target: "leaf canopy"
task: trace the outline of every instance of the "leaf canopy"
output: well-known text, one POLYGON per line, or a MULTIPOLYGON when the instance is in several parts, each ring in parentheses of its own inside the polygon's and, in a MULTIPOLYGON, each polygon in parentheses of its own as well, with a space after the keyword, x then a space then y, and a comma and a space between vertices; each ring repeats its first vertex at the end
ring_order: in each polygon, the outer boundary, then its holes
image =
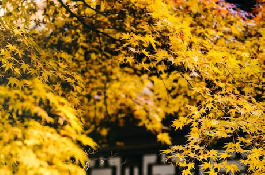
MULTIPOLYGON (((193 161, 201 161, 203 170, 214 175, 223 168, 233 173, 238 171, 238 166, 226 163, 233 153, 241 153, 241 163, 248 165, 250 174, 260 174, 264 173, 264 114, 264 68, 265 58, 264 2, 258 1, 252 17, 243 11, 237 10, 231 4, 217 0, 213 1, 205 0, 198 1, 192 0, 183 1, 155 0, 140 1, 126 0, 121 1, 83 0, 46 0, 40 7, 33 1, 18 2, 13 0, 1 3, 5 11, 3 18, 3 26, 9 24, 13 33, 9 36, 21 37, 18 39, 31 55, 30 59, 16 45, 9 41, 1 47, 3 78, 3 89, 19 99, 29 99, 31 106, 23 100, 21 104, 8 98, 8 103, 12 104, 9 112, 23 110, 43 117, 45 121, 53 119, 50 113, 59 117, 59 123, 69 122, 70 130, 64 133, 81 133, 80 120, 85 122, 86 135, 98 130, 102 136, 106 135, 105 121, 123 123, 125 116, 137 119, 138 123, 157 135, 158 140, 167 144, 173 144, 165 130, 162 121, 169 115, 176 116, 171 126, 177 130, 188 126, 190 130, 185 145, 176 145, 165 151, 169 158, 174 158, 177 165, 184 167, 183 174, 189 174, 194 167, 193 161), (22 27, 29 27, 34 17, 36 26, 40 25, 42 28, 31 30, 27 33, 22 27), (44 110, 34 103, 41 101, 44 105, 48 99, 50 108, 44 110), (215 150, 215 143, 223 142, 224 153, 215 150), (20 19, 21 30, 14 29, 20 19), (12 13, 15 8, 20 13, 12 13), (37 45, 47 50, 38 49, 37 45), (43 15, 35 16, 39 12, 43 15), (20 78, 26 77, 27 81, 20 78), (79 120, 74 116, 80 116, 79 120)), ((8 93, 1 91, 4 103, 8 93)), ((95 145, 88 140, 89 145, 95 145)))

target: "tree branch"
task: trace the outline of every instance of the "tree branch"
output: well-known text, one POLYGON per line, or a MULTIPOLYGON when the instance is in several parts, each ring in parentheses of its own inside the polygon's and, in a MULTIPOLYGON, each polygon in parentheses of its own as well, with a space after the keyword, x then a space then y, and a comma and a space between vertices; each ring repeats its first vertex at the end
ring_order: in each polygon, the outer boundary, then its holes
POLYGON ((71 11, 69 7, 65 4, 61 1, 63 0, 58 0, 60 3, 67 11, 68 12, 74 17, 76 17, 78 21, 82 23, 86 28, 97 33, 101 34, 110 38, 116 41, 120 41, 120 40, 113 37, 105 33, 100 31, 94 27, 91 26, 86 24, 84 20, 71 11))
MULTIPOLYGON (((75 2, 78 1, 83 2, 84 5, 88 8, 96 12, 96 13, 101 15, 105 17, 106 18, 116 26, 120 26, 119 27, 122 25, 116 23, 115 20, 114 20, 110 18, 105 14, 94 8, 85 2, 85 0, 71 0, 75 2)), ((124 32, 128 32, 124 29, 118 28, 124 32)))

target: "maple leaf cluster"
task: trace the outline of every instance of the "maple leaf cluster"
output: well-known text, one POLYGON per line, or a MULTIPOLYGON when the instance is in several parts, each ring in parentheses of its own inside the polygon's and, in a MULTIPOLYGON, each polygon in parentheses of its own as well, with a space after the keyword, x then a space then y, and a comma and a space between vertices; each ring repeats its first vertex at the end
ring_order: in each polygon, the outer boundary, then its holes
MULTIPOLYGON (((17 162, 24 162, 29 167, 35 167, 36 172, 41 174, 41 168, 47 169, 57 161, 66 160, 58 155, 66 156, 63 148, 55 154, 54 149, 59 142, 69 143, 76 154, 81 155, 75 141, 80 139, 89 146, 96 146, 91 138, 85 136, 96 132, 103 138, 107 135, 113 123, 123 124, 126 118, 134 118, 139 126, 144 126, 156 135, 159 142, 174 145, 170 136, 165 130, 163 122, 169 115, 174 116, 171 128, 178 130, 188 126, 190 130, 187 136, 187 142, 183 145, 176 145, 165 151, 167 158, 183 168, 183 174, 191 174, 196 162, 201 162, 201 169, 211 175, 216 174, 223 169, 233 173, 239 171, 238 167, 227 162, 234 152, 240 154, 240 162, 248 167, 248 172, 252 174, 260 174, 264 173, 264 105, 264 72, 265 54, 264 5, 263 0, 259 2, 251 15, 224 1, 196 0, 148 0, 144 1, 126 0, 121 1, 81 0, 47 0, 39 7, 34 0, 20 1, 11 0, 1 2, 4 13, 1 19, 1 62, 1 89, 1 104, 3 116, 10 117, 16 122, 25 116, 36 125, 25 129, 25 123, 18 123, 16 133, 33 132, 35 141, 23 136, 17 144, 24 144, 30 155, 40 162, 36 165, 31 165, 16 152, 12 152, 12 159, 18 155, 17 162), (36 139, 41 135, 57 131, 52 137, 44 136, 54 140, 54 148, 48 149, 44 142, 36 139), (47 160, 41 157, 42 150, 52 155, 57 155, 56 160, 47 160), (215 144, 221 145, 223 152, 217 151, 215 144), (34 16, 35 28, 28 28, 33 25, 31 16, 34 16), (47 130, 40 132, 40 126, 44 126, 47 130)), ((23 171, 23 164, 18 164, 16 172, 23 171)), ((9 124, 3 124, 4 128, 10 128, 15 129, 9 124)), ((6 149, 11 152, 6 141, 0 143, 7 146, 6 149)), ((11 157, 3 157, 7 163, 11 157)), ((69 172, 65 165, 60 168, 69 172)), ((98 142, 104 144, 104 138, 98 142)), ((8 167, 2 166, 8 173, 8 167)), ((74 171, 79 169, 69 166, 74 171)), ((16 137, 10 133, 10 138, 16 137)))

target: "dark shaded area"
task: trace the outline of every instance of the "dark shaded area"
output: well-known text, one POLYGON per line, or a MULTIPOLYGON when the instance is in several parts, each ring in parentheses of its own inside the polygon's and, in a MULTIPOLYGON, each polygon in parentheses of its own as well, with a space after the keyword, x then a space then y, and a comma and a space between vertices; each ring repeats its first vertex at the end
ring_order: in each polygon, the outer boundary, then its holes
MULTIPOLYGON (((146 130, 145 126, 137 126, 137 120, 130 118, 125 118, 123 127, 117 124, 109 124, 111 129, 108 133, 106 140, 107 145, 99 150, 95 156, 105 155, 111 152, 115 152, 120 156, 135 155, 135 154, 139 155, 151 153, 159 153, 159 150, 168 148, 168 146, 157 142, 156 135, 146 130), (123 143, 123 145, 118 145, 115 143, 123 143)), ((174 145, 184 144, 186 141, 185 135, 188 134, 189 128, 185 128, 181 131, 173 129, 170 126, 172 124, 170 116, 166 121, 162 122, 166 125, 164 126, 169 126, 166 132, 169 132, 173 139, 172 141, 174 145)), ((98 137, 98 138, 93 137, 97 141, 103 138, 98 137)))
POLYGON ((236 7, 248 12, 251 12, 253 8, 254 8, 256 4, 256 0, 227 0, 225 1, 233 4, 237 6, 236 7))
MULTIPOLYGON (((108 134, 106 142, 108 144, 101 148, 97 152, 93 152, 89 154, 89 158, 96 159, 95 167, 87 169, 87 175, 91 175, 93 170, 102 169, 106 168, 111 169, 111 174, 116 175, 117 171, 117 167, 110 165, 108 160, 112 157, 121 157, 121 163, 120 175, 125 175, 126 169, 129 169, 129 175, 135 175, 135 166, 138 170, 138 175, 143 175, 143 159, 144 155, 149 154, 156 154, 156 162, 154 163, 148 164, 148 175, 153 175, 153 167, 157 165, 165 165, 160 154, 160 150, 164 150, 169 148, 169 146, 158 143, 155 135, 149 131, 148 132, 144 126, 137 126, 137 120, 132 118, 126 117, 123 126, 119 125, 118 123, 114 124, 109 124, 111 128, 108 134), (123 143, 123 145, 116 145, 117 142, 123 143)), ((176 131, 169 126, 173 123, 171 121, 173 116, 162 122, 168 128, 167 132, 169 132, 173 139, 173 144, 183 144, 187 141, 185 136, 188 132, 190 128, 185 128, 181 131, 176 131)), ((175 171, 177 175, 181 170, 176 166, 175 171)), ((88 147, 87 150, 91 150, 88 147)))
MULTIPOLYGON (((101 148, 97 151, 92 151, 88 148, 86 149, 88 154, 90 158, 95 160, 95 166, 91 167, 86 170, 87 175, 91 175, 93 170, 100 170, 107 169, 111 170, 111 175, 117 175, 118 170, 117 166, 111 164, 110 158, 117 157, 121 158, 121 163, 119 171, 121 175, 125 175, 126 169, 130 170, 128 171, 129 175, 135 175, 135 168, 137 168, 138 175, 143 175, 143 169, 145 168, 147 171, 147 175, 155 175, 155 167, 165 165, 164 158, 160 155, 160 150, 164 150, 169 148, 169 146, 158 143, 155 135, 147 131, 145 127, 140 127, 136 125, 137 120, 133 120, 130 118, 126 118, 123 126, 117 126, 119 125, 112 126, 110 131, 108 135, 107 141, 109 145, 101 148), (156 156, 156 160, 154 163, 150 163, 144 168, 144 155, 151 154, 156 156), (123 142, 124 145, 117 146, 114 142, 123 142)), ((173 145, 182 145, 187 141, 186 136, 190 130, 188 125, 181 130, 176 130, 171 127, 172 121, 176 118, 175 114, 167 117, 167 119, 163 121, 163 124, 169 128, 165 131, 170 133, 172 140, 173 145)), ((231 137, 214 141, 213 145, 208 145, 208 149, 222 149, 226 142, 230 142, 234 139, 231 137)), ((195 167, 192 171, 194 175, 200 175, 199 166, 201 162, 195 160, 195 167)), ((184 169, 178 166, 175 166, 173 175, 181 175, 184 169)), ((232 160, 237 160, 242 158, 240 154, 236 154, 232 160)), ((246 169, 236 173, 238 174, 246 172, 246 169)), ((224 170, 217 174, 227 174, 224 170)), ((246 133, 237 133, 241 136, 246 133)), ((175 160, 167 160, 170 162, 175 160)))

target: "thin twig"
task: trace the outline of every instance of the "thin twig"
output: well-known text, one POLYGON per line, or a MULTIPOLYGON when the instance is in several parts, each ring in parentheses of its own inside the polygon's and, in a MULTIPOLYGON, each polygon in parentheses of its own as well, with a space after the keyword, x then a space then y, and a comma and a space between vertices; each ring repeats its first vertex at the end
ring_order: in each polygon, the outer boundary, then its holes
POLYGON ((77 20, 83 24, 86 28, 97 33, 101 34, 110 38, 116 41, 121 41, 105 33, 100 31, 94 27, 91 26, 86 24, 84 20, 70 10, 70 9, 67 5, 62 2, 62 0, 58 0, 60 3, 67 11, 68 12, 74 17, 78 19, 77 20))
MULTIPOLYGON (((114 26, 119 26, 120 28, 121 25, 116 23, 115 20, 114 20, 110 18, 108 17, 110 16, 108 16, 102 12, 101 12, 98 10, 94 8, 85 2, 85 0, 71 0, 74 1, 79 1, 83 2, 84 5, 88 8, 96 12, 96 14, 99 14, 103 16, 108 19, 108 20, 114 24, 116 25, 114 26)), ((120 29, 122 28, 119 29, 123 31, 124 32, 128 32, 124 29, 120 29)))

